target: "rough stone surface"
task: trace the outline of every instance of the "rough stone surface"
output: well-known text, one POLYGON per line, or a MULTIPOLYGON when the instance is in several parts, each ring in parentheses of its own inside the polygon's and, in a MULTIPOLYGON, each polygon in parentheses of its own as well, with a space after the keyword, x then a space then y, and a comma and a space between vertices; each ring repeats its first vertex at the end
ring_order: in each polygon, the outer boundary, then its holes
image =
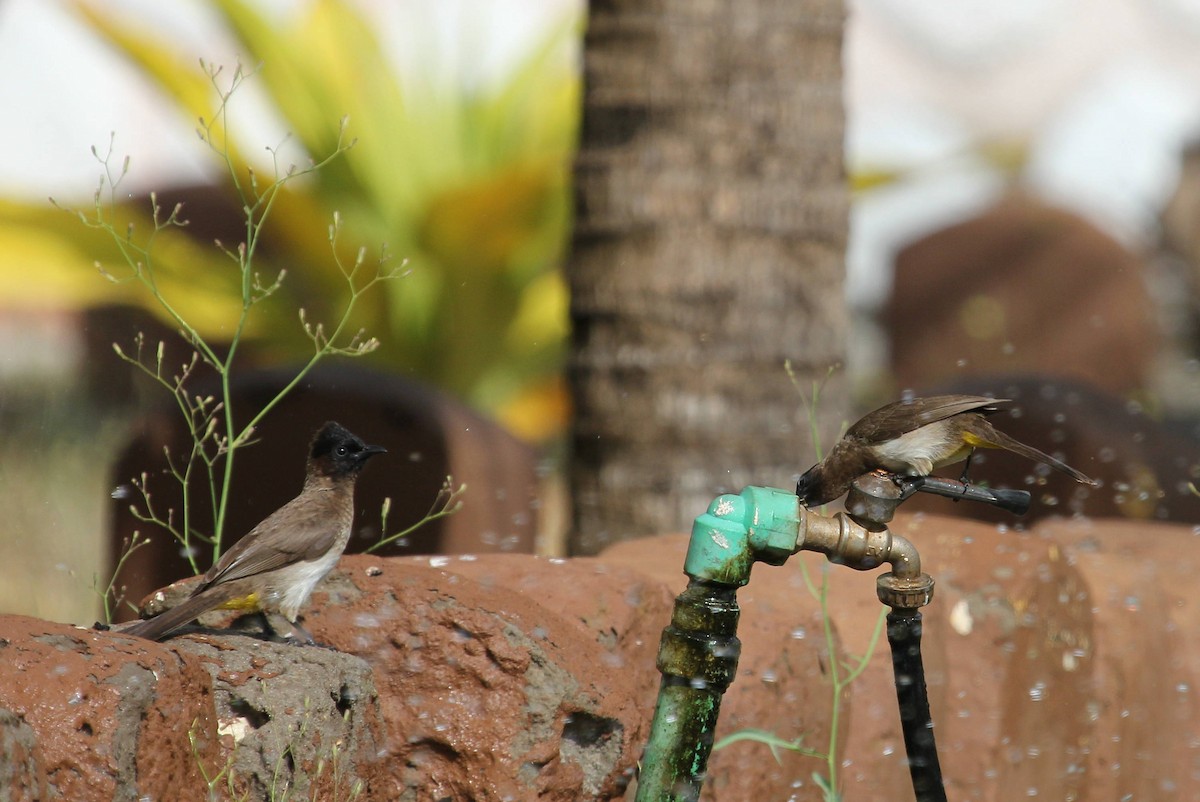
MULTIPOLYGON (((367 660, 374 667, 388 729, 386 752, 394 800, 610 799, 621 794, 645 736, 647 717, 631 689, 631 682, 647 676, 646 669, 621 646, 623 633, 607 622, 603 639, 571 616, 576 611, 604 616, 603 606, 594 609, 600 582, 576 565, 557 565, 527 557, 480 559, 478 565, 463 559, 422 559, 377 559, 348 556, 317 598, 306 624, 317 639, 367 660), (507 586, 531 577, 543 586, 570 585, 584 604, 563 610, 528 588, 524 594, 507 586)), ((646 580, 623 571, 606 597, 615 601, 646 580)), ((656 586, 646 599, 652 611, 665 610, 669 600, 656 586)), ((619 609, 613 616, 631 617, 619 609)))
POLYGON ((207 675, 199 664, 170 649, 145 642, 19 616, 0 616, 0 707, 8 711, 37 738, 32 750, 45 790, 13 797, 80 802, 140 799, 138 776, 154 775, 160 788, 200 788, 202 781, 198 761, 217 762, 216 724, 207 675), (186 736, 190 728, 199 735, 194 750, 186 736))
MULTIPOLYGON (((400 800, 623 799, 648 735, 660 678, 654 663, 662 630, 669 620, 675 592, 687 581, 681 571, 686 538, 637 540, 605 557, 550 561, 521 555, 380 559, 349 556, 317 595, 306 624, 318 639, 363 657, 374 665, 390 736, 387 749, 400 800)), ((717 738, 747 728, 765 729, 821 748, 828 743, 831 697, 821 679, 829 660, 820 624, 798 572, 764 567, 756 572, 754 588, 741 591, 743 649, 738 680, 726 697, 717 738)), ((705 799, 785 799, 796 793, 795 776, 808 778, 813 764, 794 754, 781 754, 777 764, 763 748, 742 742, 726 748, 713 763, 705 799)))
POLYGON ((46 789, 35 732, 31 726, 9 710, 0 710, 0 802, 15 802, 19 800, 43 799, 46 795, 46 789))
MULTIPOLYGON (((934 602, 924 610, 923 651, 941 762, 950 799, 1001 802, 1017 798, 1069 800, 1142 799, 1170 802, 1200 798, 1200 743, 1195 736, 1200 655, 1193 633, 1200 631, 1200 606, 1193 591, 1200 559, 1193 527, 1078 518, 1047 521, 1028 532, 929 515, 905 515, 891 528, 919 545, 924 570, 937 580, 934 602)), ((856 701, 849 723, 844 790, 847 799, 895 800, 910 793, 886 643, 881 645, 853 692, 856 701)), ((840 571, 830 598, 848 653, 863 652, 878 605, 874 598, 874 575, 840 571)))
POLYGON ((0 777, 10 777, 9 798, 71 801, 206 799, 211 785, 216 798, 278 799, 290 788, 302 798, 333 798, 336 787, 345 798, 357 779, 369 791, 376 759, 375 737, 382 732, 369 666, 354 658, 327 650, 266 643, 248 637, 181 638, 168 645, 20 617, 0 617, 0 724, 0 777))
POLYGON ((382 780, 377 751, 384 731, 371 668, 361 660, 323 648, 264 642, 248 637, 180 638, 177 648, 198 659, 211 676, 218 734, 231 746, 221 764, 204 766, 209 777, 227 769, 239 794, 252 799, 351 799, 356 792, 367 798, 387 798, 377 793, 382 780))
MULTIPOLYGON (((598 558, 559 561, 512 555, 445 558, 348 557, 315 595, 306 623, 317 638, 341 651, 268 644, 244 636, 189 634, 162 645, 18 617, 0 617, 0 800, 187 800, 207 798, 204 776, 232 770, 234 794, 219 779, 214 798, 269 799, 286 787, 295 799, 346 799, 359 782, 359 800, 611 800, 632 798, 632 775, 646 739, 659 679, 653 658, 675 594, 683 588, 684 536, 666 536, 621 544, 598 558)), ((924 658, 938 742, 950 799, 995 802, 1014 798, 1186 800, 1200 798, 1200 742, 1194 736, 1200 654, 1191 635, 1200 628, 1200 605, 1191 592, 1199 558, 1191 527, 1080 519, 1046 521, 1029 533, 920 513, 900 516, 892 528, 917 544, 938 589, 924 613, 924 658)), ((833 567, 828 592, 836 653, 830 655, 818 606, 795 557, 784 567, 756 566, 749 586, 739 591, 743 648, 736 681, 724 699, 717 737, 752 727, 824 752, 831 742, 831 666, 866 651, 879 614, 874 575, 833 567)), ((839 784, 847 799, 897 800, 911 795, 886 644, 882 641, 845 697, 836 739, 839 784)), ((741 740, 714 753, 704 800, 820 800, 813 773, 826 773, 824 761, 741 740)), ((821 582, 821 560, 802 554, 810 579, 821 582)))

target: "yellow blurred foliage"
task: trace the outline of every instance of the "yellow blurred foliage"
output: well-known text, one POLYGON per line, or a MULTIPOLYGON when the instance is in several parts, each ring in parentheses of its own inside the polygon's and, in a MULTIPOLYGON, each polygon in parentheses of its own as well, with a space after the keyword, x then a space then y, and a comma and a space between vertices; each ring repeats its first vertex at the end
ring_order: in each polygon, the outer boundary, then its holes
MULTIPOLYGON (((395 263, 406 259, 412 273, 363 305, 353 322, 384 342, 370 359, 445 387, 487 412, 510 418, 538 438, 563 415, 512 410, 564 407, 553 399, 565 346, 567 305, 558 266, 571 223, 569 175, 578 125, 580 90, 577 55, 583 15, 575 10, 492 89, 451 89, 398 78, 369 18, 348 0, 316 0, 281 18, 265 17, 247 0, 212 0, 245 57, 260 66, 253 74, 297 143, 315 160, 335 152, 346 117, 354 146, 306 180, 291 184, 278 196, 255 269, 270 278, 286 267, 288 275, 267 316, 277 323, 304 307, 317 320, 339 305, 337 265, 330 250, 328 227, 336 211, 346 223, 337 247, 340 261, 351 264, 361 245, 372 259, 386 249, 395 263)), ((118 300, 154 307, 133 288, 105 281, 92 266, 99 259, 117 277, 128 272, 111 240, 60 210, 0 203, 0 291, 10 304, 74 308, 118 300)), ((158 33, 100 3, 75 0, 69 4, 93 32, 127 58, 189 122, 220 118, 219 86, 187 56, 169 48, 158 33)), ((219 337, 241 307, 236 268, 211 243, 192 240, 183 229, 161 232, 151 252, 165 293, 203 334, 219 337)), ((233 182, 248 190, 251 171, 269 181, 275 173, 262 148, 223 141, 215 130, 215 160, 223 147, 231 178, 219 190, 240 206, 233 182)), ((302 357, 310 346, 298 325, 263 325, 248 331, 262 352, 284 359, 302 357)), ((149 233, 148 204, 136 200, 118 209, 149 233)))

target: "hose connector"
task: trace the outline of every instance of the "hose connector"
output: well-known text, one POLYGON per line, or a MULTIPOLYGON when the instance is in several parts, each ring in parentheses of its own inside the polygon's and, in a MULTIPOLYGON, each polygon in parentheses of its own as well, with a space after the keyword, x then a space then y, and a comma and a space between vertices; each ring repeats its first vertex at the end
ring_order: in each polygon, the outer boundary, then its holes
POLYGON ((920 573, 916 576, 904 577, 892 572, 879 575, 876 585, 877 596, 882 603, 893 610, 915 610, 927 605, 932 601, 935 581, 928 574, 920 573))
POLYGON ((801 507, 794 492, 765 487, 748 486, 739 495, 727 494, 715 498, 705 513, 695 519, 684 567, 685 572, 692 578, 735 586, 743 586, 748 583, 752 566, 756 561, 780 566, 794 553, 801 524, 801 507))

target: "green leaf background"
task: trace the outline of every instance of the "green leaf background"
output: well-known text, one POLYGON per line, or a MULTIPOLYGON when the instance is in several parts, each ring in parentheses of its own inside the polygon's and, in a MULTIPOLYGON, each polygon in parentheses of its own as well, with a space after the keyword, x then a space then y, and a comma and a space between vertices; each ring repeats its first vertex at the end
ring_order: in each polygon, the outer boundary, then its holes
MULTIPOLYGON (((378 295, 354 322, 384 342, 373 361, 445 388, 534 440, 553 436, 566 418, 560 371, 567 333, 566 292, 559 268, 570 227, 570 168, 576 142, 581 88, 577 57, 582 20, 577 12, 549 32, 501 81, 474 91, 399 76, 368 20, 345 0, 316 0, 283 24, 268 20, 242 0, 213 0, 253 75, 298 145, 316 159, 335 149, 343 117, 355 146, 311 179, 293 183, 278 201, 268 233, 270 252, 259 264, 264 276, 286 267, 289 276, 275 305, 288 315, 271 315, 249 333, 258 353, 280 360, 304 357, 309 345, 293 315, 302 306, 314 320, 337 306, 340 279, 329 250, 328 227, 336 210, 345 222, 339 244, 348 263, 361 245, 375 255, 384 244, 393 259, 407 259, 411 274, 378 295)), ((77 308, 108 302, 147 304, 132 288, 103 280, 94 264, 120 264, 111 242, 53 206, 0 201, 0 291, 10 304, 35 308, 77 308)), ((119 19, 102 5, 76 1, 70 5, 83 21, 138 69, 189 122, 215 119, 217 96, 206 73, 131 20, 119 19)), ((171 230, 157 240, 155 254, 164 292, 204 334, 218 338, 239 305, 234 269, 214 245, 171 230)), ((274 168, 260 142, 251 147, 233 137, 225 144, 235 174, 270 176, 274 168)), ((119 210, 136 226, 150 227, 148 202, 119 210)))

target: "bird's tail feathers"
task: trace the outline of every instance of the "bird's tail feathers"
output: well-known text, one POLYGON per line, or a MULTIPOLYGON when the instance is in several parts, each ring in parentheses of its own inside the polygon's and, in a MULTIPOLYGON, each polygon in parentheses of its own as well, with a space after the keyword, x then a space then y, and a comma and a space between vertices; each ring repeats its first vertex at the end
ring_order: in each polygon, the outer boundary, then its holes
POLYGON ((207 589, 155 617, 138 622, 131 626, 121 630, 119 634, 127 634, 156 641, 160 640, 204 613, 225 603, 237 595, 237 589, 226 585, 218 585, 207 589))
POLYGON ((1031 460, 1040 462, 1070 476, 1078 482, 1095 486, 1097 482, 1076 469, 1057 459, 1033 447, 1023 443, 989 425, 986 439, 980 437, 978 442, 971 442, 974 438, 968 434, 967 439, 969 444, 979 447, 1001 448, 1012 452, 1031 460))

